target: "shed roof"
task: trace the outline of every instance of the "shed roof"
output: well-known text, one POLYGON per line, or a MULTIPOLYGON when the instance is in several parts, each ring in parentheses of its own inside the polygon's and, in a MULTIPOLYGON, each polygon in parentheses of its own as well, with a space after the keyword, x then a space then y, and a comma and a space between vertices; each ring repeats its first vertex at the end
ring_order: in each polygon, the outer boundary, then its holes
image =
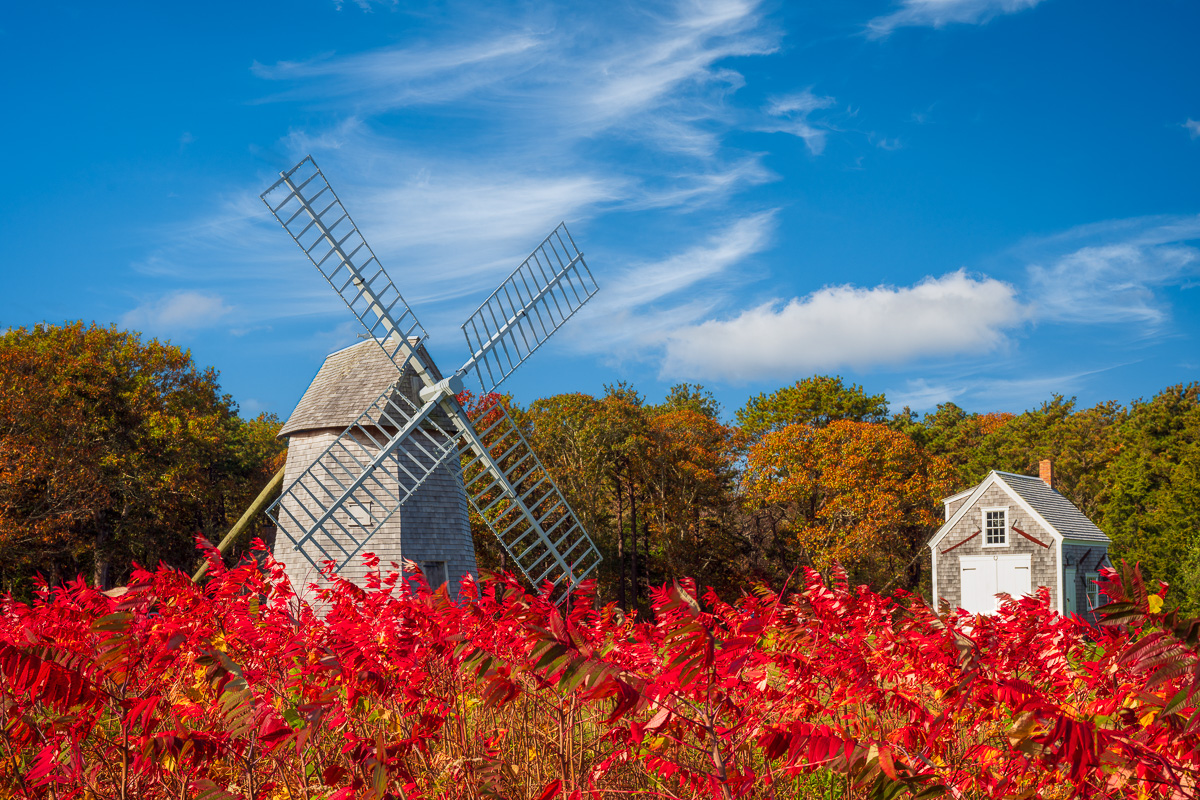
POLYGON ((1072 503, 1038 477, 1004 472, 997 472, 1002 482, 1025 501, 1067 540, 1091 541, 1106 544, 1111 542, 1110 538, 1101 530, 1072 503))
POLYGON ((1065 497, 1045 483, 1042 478, 992 470, 981 483, 944 501, 961 498, 965 494, 970 494, 966 499, 929 540, 928 546, 935 547, 938 541, 955 526, 966 513, 977 505, 986 490, 991 486, 999 486, 1028 511, 1038 517, 1058 541, 1069 540, 1109 545, 1112 540, 1065 497))
MULTIPOLYGON (((279 436, 288 436, 300 431, 333 428, 345 428, 356 420, 397 378, 397 371, 377 340, 366 340, 330 354, 318 371, 293 412, 280 430, 279 436)), ((418 355, 437 380, 441 378, 423 346, 417 348, 418 355)), ((415 371, 410 367, 405 371, 406 376, 415 376, 415 371)))

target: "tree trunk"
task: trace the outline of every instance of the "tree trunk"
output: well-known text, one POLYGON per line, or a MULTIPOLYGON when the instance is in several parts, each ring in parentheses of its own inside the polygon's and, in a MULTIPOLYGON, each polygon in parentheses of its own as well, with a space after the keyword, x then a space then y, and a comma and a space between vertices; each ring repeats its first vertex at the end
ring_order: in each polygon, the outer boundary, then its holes
POLYGON ((619 479, 614 478, 618 505, 617 557, 619 573, 618 584, 618 604, 625 612, 629 610, 626 591, 626 566, 624 554, 624 525, 623 521, 624 503, 624 498, 621 483, 619 479))
POLYGON ((638 552, 636 487, 634 481, 628 481, 629 490, 631 527, 631 546, 632 583, 633 605, 635 609, 639 606, 639 595, 640 589, 638 571, 638 552))
POLYGON ((107 545, 112 533, 106 520, 101 517, 96 520, 96 531, 94 545, 93 584, 98 590, 103 591, 109 589, 110 567, 110 557, 107 545))

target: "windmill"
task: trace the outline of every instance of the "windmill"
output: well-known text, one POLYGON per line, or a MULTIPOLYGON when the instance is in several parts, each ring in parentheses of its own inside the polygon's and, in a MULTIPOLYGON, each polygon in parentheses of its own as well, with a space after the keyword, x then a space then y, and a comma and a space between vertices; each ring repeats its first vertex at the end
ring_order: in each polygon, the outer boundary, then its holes
POLYGON ((555 600, 561 600, 601 562, 600 554, 517 425, 498 402, 473 423, 455 397, 464 390, 463 375, 474 375, 483 397, 492 392, 598 291, 594 279, 564 224, 560 224, 461 325, 471 355, 462 366, 444 378, 423 347, 427 334, 386 273, 311 155, 287 172, 260 197, 342 299, 378 348, 375 359, 394 373, 384 390, 289 481, 267 513, 312 569, 332 560, 340 572, 365 551, 400 533, 391 518, 424 487, 450 471, 473 508, 495 535, 511 560, 537 589, 549 580, 555 600))

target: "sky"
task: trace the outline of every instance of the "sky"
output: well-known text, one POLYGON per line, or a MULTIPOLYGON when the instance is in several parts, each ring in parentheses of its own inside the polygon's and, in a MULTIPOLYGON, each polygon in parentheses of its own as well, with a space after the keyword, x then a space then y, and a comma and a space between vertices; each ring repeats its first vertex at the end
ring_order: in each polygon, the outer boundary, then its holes
POLYGON ((1190 0, 961 0, 428 3, 300 0, 288 3, 9 4, 0 16, 0 84, 5 96, 0 222, 5 248, 0 328, 82 319, 134 329, 189 349, 199 365, 215 367, 244 415, 289 414, 326 354, 357 341, 358 323, 258 199, 279 174, 311 153, 428 333, 428 349, 444 373, 469 355, 459 325, 560 221, 565 221, 600 287, 598 295, 501 387, 522 403, 560 392, 603 393, 605 385, 627 381, 654 403, 680 381, 706 386, 730 416, 749 398, 814 374, 834 374, 922 414, 951 401, 970 411, 1022 411, 1061 393, 1084 405, 1151 396, 1166 386, 1200 379, 1200 71, 1195 52, 1200 5, 1190 0))

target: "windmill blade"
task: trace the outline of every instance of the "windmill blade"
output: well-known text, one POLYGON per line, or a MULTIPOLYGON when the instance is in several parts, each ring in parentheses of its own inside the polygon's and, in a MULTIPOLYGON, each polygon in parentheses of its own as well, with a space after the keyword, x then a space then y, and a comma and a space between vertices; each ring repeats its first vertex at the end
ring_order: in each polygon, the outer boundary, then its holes
POLYGON ((547 579, 553 584, 551 597, 559 602, 600 563, 601 555, 520 430, 501 404, 497 403, 481 417, 475 428, 469 425, 461 411, 452 416, 463 435, 461 450, 464 484, 471 504, 534 587, 540 589, 547 579))
POLYGON ((462 328, 472 355, 459 373, 474 370, 484 394, 490 393, 593 296, 598 288, 584 260, 564 224, 560 224, 463 324, 462 328))
POLYGON ((344 301, 372 338, 376 340, 401 373, 410 360, 422 364, 414 351, 428 335, 386 273, 313 159, 309 156, 287 172, 260 196, 273 214, 344 301))
POLYGON ((398 380, 343 432, 284 491, 267 512, 278 527, 317 570, 324 561, 333 560, 341 571, 446 458, 458 453, 458 433, 439 406, 441 394, 418 406, 403 393, 398 380))

